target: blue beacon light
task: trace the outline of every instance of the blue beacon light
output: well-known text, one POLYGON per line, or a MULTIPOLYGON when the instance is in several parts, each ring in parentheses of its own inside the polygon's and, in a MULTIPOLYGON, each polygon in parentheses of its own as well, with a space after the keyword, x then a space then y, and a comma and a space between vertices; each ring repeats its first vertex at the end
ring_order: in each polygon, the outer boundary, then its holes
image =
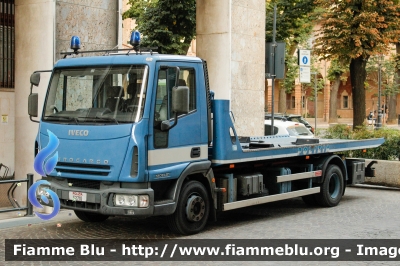
POLYGON ((81 48, 81 44, 80 39, 78 36, 72 36, 70 44, 70 48, 74 51, 75 54, 77 54, 79 49, 81 48))
POLYGON ((131 33, 130 44, 135 48, 133 49, 137 50, 137 48, 140 44, 140 32, 138 31, 134 31, 131 33))

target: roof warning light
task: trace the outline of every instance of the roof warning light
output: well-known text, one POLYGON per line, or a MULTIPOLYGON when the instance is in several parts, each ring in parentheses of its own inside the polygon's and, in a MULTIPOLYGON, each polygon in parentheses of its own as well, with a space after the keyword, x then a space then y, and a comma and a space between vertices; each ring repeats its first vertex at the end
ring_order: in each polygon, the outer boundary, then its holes
POLYGON ((80 39, 78 36, 72 36, 70 44, 70 48, 74 51, 75 54, 77 54, 79 49, 81 48, 81 44, 80 39))
POLYGON ((137 49, 140 44, 140 32, 136 30, 131 33, 130 43, 134 48, 136 51, 137 49))

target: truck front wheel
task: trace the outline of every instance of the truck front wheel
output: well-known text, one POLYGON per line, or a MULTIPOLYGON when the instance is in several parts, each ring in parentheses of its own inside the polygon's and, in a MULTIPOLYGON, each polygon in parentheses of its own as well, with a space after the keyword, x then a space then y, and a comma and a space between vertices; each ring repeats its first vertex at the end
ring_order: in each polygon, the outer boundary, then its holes
POLYGON ((170 215, 167 220, 169 228, 174 232, 180 234, 186 235, 193 234, 200 232, 205 226, 208 220, 210 204, 208 194, 206 189, 203 184, 197 181, 189 181, 183 185, 179 198, 176 209, 174 214, 170 215))
POLYGON ((315 195, 317 201, 321 206, 328 207, 332 207, 338 205, 342 197, 344 188, 344 181, 343 174, 340 168, 336 165, 329 165, 326 170, 324 182, 322 184, 320 193, 315 195))
POLYGON ((81 220, 85 222, 101 222, 105 221, 109 217, 108 215, 104 215, 95 213, 80 211, 74 210, 76 211, 74 211, 77 217, 81 220))

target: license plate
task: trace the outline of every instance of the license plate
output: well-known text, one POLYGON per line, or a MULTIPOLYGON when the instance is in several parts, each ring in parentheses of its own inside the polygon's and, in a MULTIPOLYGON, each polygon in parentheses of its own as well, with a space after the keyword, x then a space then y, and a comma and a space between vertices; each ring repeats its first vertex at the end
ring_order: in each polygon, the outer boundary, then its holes
POLYGON ((87 198, 87 193, 79 192, 69 191, 69 199, 75 201, 81 201, 86 202, 87 198))

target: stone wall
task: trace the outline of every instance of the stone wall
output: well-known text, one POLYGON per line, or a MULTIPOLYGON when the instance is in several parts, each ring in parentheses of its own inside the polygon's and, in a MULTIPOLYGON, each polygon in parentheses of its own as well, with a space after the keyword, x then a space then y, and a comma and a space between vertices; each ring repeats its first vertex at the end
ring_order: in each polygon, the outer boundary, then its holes
POLYGON ((118 44, 118 1, 112 0, 57 0, 56 5, 56 23, 55 36, 56 42, 55 47, 55 59, 56 61, 62 58, 60 52, 70 51, 70 38, 75 35, 80 37, 82 46, 81 50, 93 50, 110 49, 114 47, 118 44))
MULTIPOLYGON (((376 160, 378 161, 378 163, 374 165, 376 176, 372 178, 366 178, 365 184, 377 185, 400 188, 400 162, 398 161, 376 160)), ((365 162, 366 167, 372 160, 370 159, 366 159, 365 162)))

